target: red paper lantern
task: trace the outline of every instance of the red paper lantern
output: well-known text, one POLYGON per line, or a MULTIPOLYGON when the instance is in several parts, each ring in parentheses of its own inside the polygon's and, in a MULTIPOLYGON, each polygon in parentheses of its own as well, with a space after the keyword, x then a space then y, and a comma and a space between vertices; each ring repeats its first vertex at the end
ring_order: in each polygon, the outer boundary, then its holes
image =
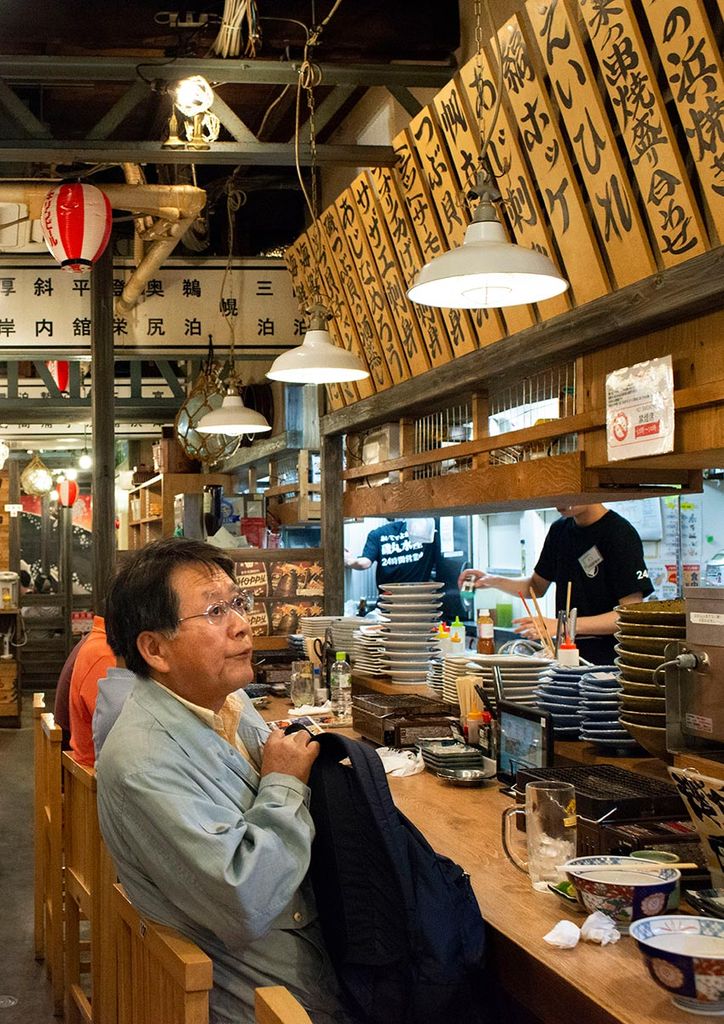
POLYGON ((69 362, 61 360, 59 361, 46 361, 46 364, 58 388, 62 392, 68 390, 69 376, 69 362))
POLYGON ((112 210, 109 200, 101 190, 92 185, 75 183, 59 186, 49 191, 44 200, 41 216, 41 227, 48 249, 64 270, 83 273, 88 272, 103 252, 108 242, 112 224, 112 210))
POLYGON ((78 486, 77 481, 66 479, 57 484, 58 496, 58 504, 64 507, 73 507, 78 496, 78 486))

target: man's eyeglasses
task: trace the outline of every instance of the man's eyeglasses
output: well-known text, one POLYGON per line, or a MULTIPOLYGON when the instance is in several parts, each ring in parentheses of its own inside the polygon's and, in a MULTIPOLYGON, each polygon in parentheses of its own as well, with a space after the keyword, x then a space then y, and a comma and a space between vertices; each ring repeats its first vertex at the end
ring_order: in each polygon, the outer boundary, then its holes
POLYGON ((239 592, 227 601, 219 601, 212 604, 203 612, 183 617, 178 620, 178 624, 188 620, 204 616, 211 625, 218 625, 225 621, 230 611, 241 617, 246 617, 253 608, 254 602, 253 595, 246 592, 239 592))

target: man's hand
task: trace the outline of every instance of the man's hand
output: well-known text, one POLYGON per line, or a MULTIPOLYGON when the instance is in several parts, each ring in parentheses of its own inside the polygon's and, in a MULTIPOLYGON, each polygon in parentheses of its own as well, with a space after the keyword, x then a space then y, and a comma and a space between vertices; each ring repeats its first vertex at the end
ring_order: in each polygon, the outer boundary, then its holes
POLYGON ((280 731, 272 731, 268 738, 264 747, 260 775, 264 776, 276 772, 293 776, 306 784, 308 780, 312 765, 319 753, 319 746, 305 729, 301 729, 290 735, 286 735, 280 731))
POLYGON ((469 568, 462 571, 458 579, 458 588, 462 590, 463 586, 466 582, 469 588, 471 583, 474 589, 496 586, 499 577, 495 577, 481 570, 469 568))
MULTIPOLYGON (((515 618, 513 621, 513 626, 516 632, 525 638, 534 640, 539 639, 545 643, 545 637, 540 636, 540 631, 537 624, 539 620, 534 619, 527 617, 515 618)), ((545 618, 543 620, 553 641, 555 640, 557 629, 557 619, 545 618)))

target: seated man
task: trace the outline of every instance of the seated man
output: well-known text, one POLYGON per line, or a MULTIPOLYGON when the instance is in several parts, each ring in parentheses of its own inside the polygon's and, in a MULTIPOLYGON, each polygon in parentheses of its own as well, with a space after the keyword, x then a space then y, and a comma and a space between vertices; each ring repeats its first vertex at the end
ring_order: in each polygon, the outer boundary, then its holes
POLYGON ((92 766, 95 761, 95 753, 93 741, 92 722, 98 693, 98 684, 111 668, 116 668, 116 658, 107 641, 106 628, 103 617, 95 614, 91 631, 83 642, 73 665, 69 693, 70 729, 70 745, 73 756, 81 764, 92 766))
POLYGON ((303 1003, 315 1022, 345 1021, 336 994, 336 981, 323 946, 307 872, 313 835, 306 781, 319 749, 304 730, 289 736, 269 729, 240 688, 251 682, 251 630, 245 614, 246 596, 236 586, 233 563, 221 551, 195 540, 171 539, 154 542, 125 561, 111 583, 106 606, 106 622, 110 643, 138 678, 104 744, 97 763, 99 817, 102 831, 131 901, 152 920, 172 926, 196 942, 214 961, 211 1021, 226 1024, 254 1021, 254 987, 284 984, 303 1003))

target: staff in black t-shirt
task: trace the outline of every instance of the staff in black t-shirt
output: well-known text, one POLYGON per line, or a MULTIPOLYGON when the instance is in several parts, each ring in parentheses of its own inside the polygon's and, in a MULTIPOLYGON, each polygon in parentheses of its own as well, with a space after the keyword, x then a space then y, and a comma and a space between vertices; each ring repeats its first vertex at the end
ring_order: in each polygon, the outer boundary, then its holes
POLYGON ((378 587, 388 583, 412 583, 429 581, 440 554, 439 540, 434 520, 414 520, 410 523, 398 519, 389 521, 368 534, 362 554, 355 557, 345 550, 345 567, 363 570, 376 563, 376 582, 378 587))
MULTIPOLYGON (((583 658, 597 664, 612 664, 614 656, 614 638, 618 617, 614 610, 617 605, 639 602, 653 591, 644 559, 641 539, 633 526, 623 517, 599 504, 557 507, 562 518, 553 523, 546 537, 540 557, 531 576, 516 578, 498 576, 474 569, 464 570, 459 579, 459 585, 473 580, 475 588, 495 588, 512 595, 522 592, 527 599, 531 586, 538 597, 544 595, 552 582, 556 584, 556 612, 565 607, 568 583, 572 584, 571 607, 577 608, 577 626, 576 643, 583 658)), ((515 629, 524 636, 538 638, 538 632, 534 620, 526 617, 514 620, 515 629)), ((545 619, 550 634, 555 636, 557 620, 545 619)))

